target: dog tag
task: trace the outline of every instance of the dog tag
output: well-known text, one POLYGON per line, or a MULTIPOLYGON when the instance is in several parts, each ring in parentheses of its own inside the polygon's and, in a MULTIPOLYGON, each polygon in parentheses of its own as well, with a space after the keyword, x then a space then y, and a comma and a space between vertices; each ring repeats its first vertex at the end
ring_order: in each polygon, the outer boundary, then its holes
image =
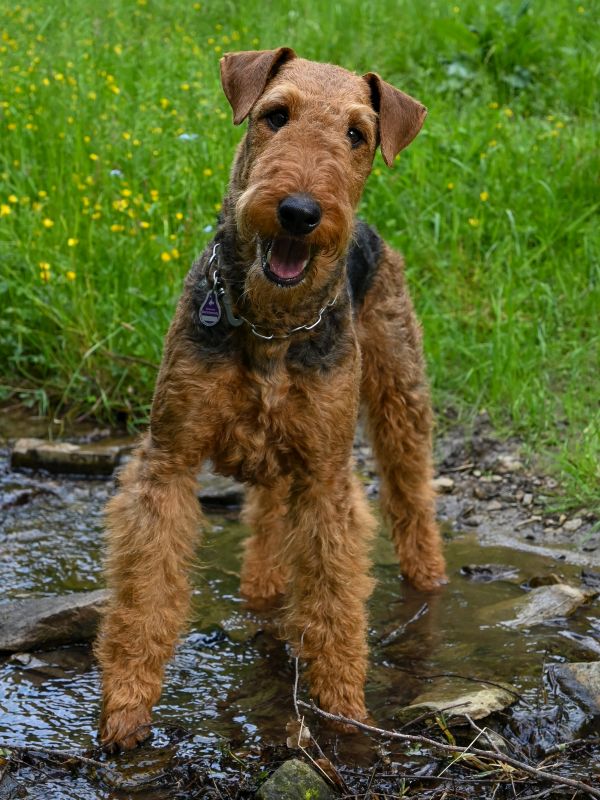
POLYGON ((211 327, 217 324, 221 318, 221 309, 218 300, 217 294, 214 290, 210 290, 207 294, 205 299, 200 309, 199 314, 200 322, 207 327, 211 327))

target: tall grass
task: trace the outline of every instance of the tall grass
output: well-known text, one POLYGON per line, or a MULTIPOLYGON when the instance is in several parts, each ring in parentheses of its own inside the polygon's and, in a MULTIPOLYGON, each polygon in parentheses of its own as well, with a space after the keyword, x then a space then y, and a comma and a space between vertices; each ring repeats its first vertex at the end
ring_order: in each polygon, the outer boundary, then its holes
POLYGON ((599 398, 600 282, 598 223, 598 44, 597 7, 560 0, 490 4, 401 1, 317 3, 283 0, 275 4, 247 0, 206 2, 109 0, 100 6, 88 0, 26 0, 16 6, 0 0, 5 27, 0 44, 0 375, 4 397, 15 395, 52 414, 125 415, 132 425, 144 420, 163 338, 185 271, 211 234, 240 130, 234 129, 218 80, 218 59, 224 51, 291 45, 306 57, 339 63, 360 73, 373 70, 426 103, 430 110, 424 131, 390 171, 378 155, 360 213, 406 255, 411 286, 425 328, 428 359, 438 409, 453 407, 466 418, 486 407, 498 428, 516 430, 563 472, 573 502, 597 503, 600 426, 599 398))

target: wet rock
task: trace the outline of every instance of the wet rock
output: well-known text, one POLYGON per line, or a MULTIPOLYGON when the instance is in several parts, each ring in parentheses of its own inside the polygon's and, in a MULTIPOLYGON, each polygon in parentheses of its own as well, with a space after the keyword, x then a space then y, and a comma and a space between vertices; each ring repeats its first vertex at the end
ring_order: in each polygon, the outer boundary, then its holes
POLYGON ((333 800, 334 796, 333 792, 321 777, 313 770, 301 761, 293 759, 283 763, 258 790, 256 797, 260 800, 333 800))
POLYGON ((410 706, 405 709, 403 714, 421 713, 428 709, 439 712, 443 712, 446 717, 463 717, 467 714, 473 719, 481 719, 495 712, 505 709, 519 698, 514 688, 506 684, 490 685, 455 679, 446 678, 435 682, 431 687, 414 699, 410 706))
POLYGON ((490 582, 498 580, 509 580, 518 577, 518 569, 514 567, 506 565, 486 564, 472 564, 470 565, 464 565, 460 570, 460 574, 469 579, 476 582, 490 582))
POLYGON ((214 474, 208 467, 203 470, 198 479, 200 485, 199 498, 202 504, 207 506, 230 507, 238 507, 243 503, 244 495, 244 489, 243 485, 230 478, 214 474))
POLYGON ((455 481, 451 477, 445 476, 439 476, 433 480, 433 485, 436 492, 443 494, 447 494, 452 493, 455 487, 455 481))
POLYGON ((549 674, 560 686, 564 693, 574 698, 588 711, 595 715, 600 714, 600 661, 587 662, 553 665, 548 668, 549 674))
POLYGON ((498 622, 503 625, 514 628, 523 628, 535 626, 557 618, 569 616, 579 607, 593 598, 597 593, 592 590, 582 590, 563 583, 536 588, 523 597, 498 603, 481 610, 479 617, 487 622, 498 622))
POLYGON ((38 469, 44 469, 54 473, 64 473, 94 475, 111 475, 118 463, 122 454, 128 447, 112 444, 97 443, 80 445, 67 442, 54 442, 32 438, 23 438, 16 441, 11 454, 11 468, 16 469, 24 467, 38 469))
POLYGON ((550 573, 545 575, 537 575, 530 578, 527 583, 531 589, 538 588, 544 586, 556 585, 563 583, 563 578, 555 573, 550 573))
POLYGON ((95 636, 99 621, 108 601, 109 594, 107 590, 98 590, 92 592, 74 593, 68 595, 9 601, 0 605, 0 652, 13 652, 42 649, 75 642, 88 641, 95 636))

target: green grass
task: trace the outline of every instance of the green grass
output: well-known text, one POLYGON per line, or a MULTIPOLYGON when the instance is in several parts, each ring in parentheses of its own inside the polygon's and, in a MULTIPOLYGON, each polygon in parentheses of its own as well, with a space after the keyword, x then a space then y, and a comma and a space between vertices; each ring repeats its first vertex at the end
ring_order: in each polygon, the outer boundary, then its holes
POLYGON ((598 504, 600 433, 599 393, 600 283, 598 220, 598 7, 561 0, 517 3, 383 1, 322 4, 285 0, 272 4, 250 0, 205 3, 108 0, 100 6, 90 0, 27 0, 17 5, 0 0, 4 29, 0 46, 0 376, 3 397, 16 397, 58 417, 82 414, 139 423, 145 419, 163 338, 185 272, 210 235, 241 129, 234 129, 218 80, 218 59, 223 51, 292 45, 302 56, 339 63, 360 72, 373 70, 423 101, 431 110, 423 132, 390 172, 378 155, 360 213, 406 255, 412 291, 425 328, 428 359, 437 409, 454 408, 466 419, 486 407, 499 431, 516 431, 564 477, 570 503, 598 504))

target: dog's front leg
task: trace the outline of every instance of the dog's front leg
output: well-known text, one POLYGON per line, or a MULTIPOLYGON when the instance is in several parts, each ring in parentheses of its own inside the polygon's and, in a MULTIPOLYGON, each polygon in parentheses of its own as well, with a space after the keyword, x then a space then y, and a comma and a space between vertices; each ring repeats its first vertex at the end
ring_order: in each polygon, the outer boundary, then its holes
POLYGON ((120 489, 107 506, 108 549, 107 576, 112 593, 111 603, 100 631, 96 651, 102 671, 103 697, 100 731, 102 744, 109 750, 133 748, 150 734, 150 712, 160 695, 165 663, 172 654, 188 613, 190 596, 187 574, 200 528, 201 512, 196 493, 196 476, 202 461, 207 457, 211 433, 210 386, 197 363, 187 361, 168 343, 153 402, 150 430, 120 477, 120 489))
POLYGON ((361 486, 347 463, 337 475, 333 469, 328 475, 317 474, 296 479, 290 498, 290 523, 285 557, 291 567, 290 593, 286 620, 289 634, 302 657, 309 661, 308 674, 311 693, 325 710, 363 720, 366 715, 364 688, 367 666, 367 625, 366 602, 372 588, 367 550, 375 525, 361 486))

